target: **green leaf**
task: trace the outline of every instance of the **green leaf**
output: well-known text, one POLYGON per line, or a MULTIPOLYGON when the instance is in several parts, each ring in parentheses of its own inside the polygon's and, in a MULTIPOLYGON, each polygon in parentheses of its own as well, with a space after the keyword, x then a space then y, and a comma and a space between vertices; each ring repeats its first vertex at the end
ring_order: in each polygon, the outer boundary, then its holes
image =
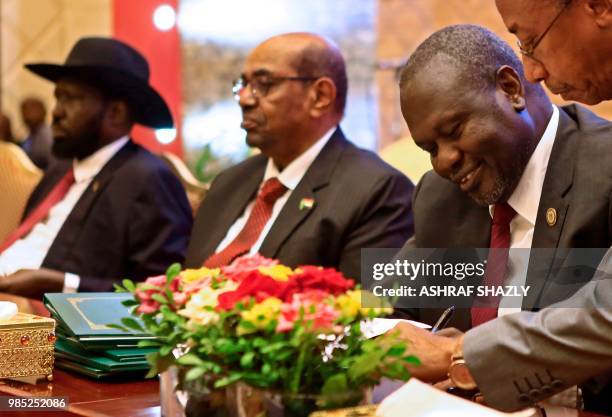
POLYGON ((174 346, 170 345, 165 345, 160 347, 159 354, 162 356, 166 356, 170 354, 174 348, 174 346))
POLYGON ((156 340, 140 340, 138 343, 138 347, 142 348, 149 347, 158 347, 160 346, 160 342, 156 340))
POLYGON ((130 332, 130 330, 129 329, 118 324, 108 324, 105 326, 112 329, 116 329, 125 332, 130 332))
POLYGON ((155 301, 156 301, 162 304, 167 304, 168 302, 166 298, 162 295, 158 293, 154 294, 152 294, 151 298, 155 301))
POLYGON ((190 353, 187 353, 177 359, 177 363, 181 365, 194 366, 199 366, 203 364, 203 361, 199 357, 194 354, 190 353))
POLYGON ((206 373, 206 369, 201 367, 194 367, 187 372, 185 376, 186 381, 190 381, 195 380, 201 377, 206 373))
POLYGON ((268 363, 264 363, 264 364, 261 369, 262 374, 267 375, 265 374, 270 374, 272 370, 272 366, 268 363))
POLYGON ((384 375, 390 378, 397 379, 404 381, 408 380, 410 378, 410 374, 408 370, 404 366, 401 362, 395 362, 390 364, 384 372, 383 371, 384 375))
POLYGON ((253 360, 255 356, 255 352, 251 351, 250 351, 241 356, 240 365, 244 368, 251 368, 253 365, 253 360))
POLYGON ((141 304, 137 301, 133 299, 128 299, 123 301, 122 300, 121 304, 127 307, 130 307, 139 305, 141 304))
POLYGON ((245 329, 245 330, 252 331, 257 329, 255 325, 249 321, 245 320, 242 320, 239 325, 241 327, 245 329))
POLYGON ((167 269, 166 274, 167 281, 166 279, 167 284, 170 284, 174 278, 180 274, 181 270, 181 265, 178 263, 174 263, 167 269))
POLYGON ((242 378, 242 373, 234 373, 230 375, 230 376, 222 378, 215 382, 214 387, 215 388, 220 388, 225 387, 232 384, 236 382, 242 378))
POLYGON ((328 378, 325 382, 321 390, 321 394, 326 395, 331 395, 346 392, 349 390, 347 378, 346 374, 340 373, 341 374, 336 374, 328 378))
POLYGON ((134 282, 128 279, 124 279, 122 282, 124 288, 131 293, 134 293, 136 289, 134 282))
POLYGON ((406 346, 404 345, 394 345, 387 351, 387 355, 395 357, 400 357, 404 354, 406 350, 406 346))
POLYGON ((127 317, 128 318, 123 318, 121 319, 121 323, 129 329, 130 329, 143 333, 145 333, 145 331, 137 320, 127 317))
POLYGON ((171 355, 166 356, 162 356, 157 352, 153 352, 146 355, 147 359, 149 363, 154 363, 157 368, 158 373, 166 371, 170 366, 174 365, 175 361, 174 357, 171 355))
POLYGON ((416 357, 411 355, 403 358, 403 361, 407 363, 417 365, 421 365, 421 361, 416 357))
POLYGON ((139 291, 159 291, 160 289, 160 287, 159 286, 147 283, 139 283, 137 287, 139 291))
POLYGON ((166 288, 165 293, 166 297, 170 304, 174 305, 174 298, 173 293, 169 290, 171 289, 166 288))
POLYGON ((383 355, 380 351, 371 353, 359 356, 348 370, 348 375, 351 380, 356 380, 364 376, 372 374, 376 369, 378 367, 383 355))
POLYGON ((127 292, 128 291, 119 285, 115 283, 113 284, 114 290, 114 291, 119 293, 123 292, 127 292))

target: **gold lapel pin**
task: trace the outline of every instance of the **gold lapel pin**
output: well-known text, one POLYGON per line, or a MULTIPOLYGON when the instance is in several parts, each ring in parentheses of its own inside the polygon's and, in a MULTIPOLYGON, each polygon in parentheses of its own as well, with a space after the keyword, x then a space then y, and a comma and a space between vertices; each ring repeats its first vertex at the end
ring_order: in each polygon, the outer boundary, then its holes
POLYGON ((100 186, 99 181, 95 180, 92 185, 92 190, 94 193, 98 191, 99 187, 100 186))
POLYGON ((310 210, 314 207, 315 203, 315 200, 311 198, 302 198, 300 201, 299 206, 299 210, 301 211, 306 210, 310 210))
POLYGON ((549 227, 553 227, 556 224, 557 220, 557 212, 555 208, 548 208, 546 212, 546 220, 549 227))

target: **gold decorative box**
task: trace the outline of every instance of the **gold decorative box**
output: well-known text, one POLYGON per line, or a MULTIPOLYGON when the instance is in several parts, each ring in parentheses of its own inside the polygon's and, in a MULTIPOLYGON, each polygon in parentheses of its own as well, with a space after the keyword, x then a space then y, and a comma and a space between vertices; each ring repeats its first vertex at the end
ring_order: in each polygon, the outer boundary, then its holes
POLYGON ((54 361, 55 323, 53 319, 22 313, 18 313, 9 320, 0 322, 0 378, 17 378, 28 377, 38 379, 46 378, 51 381, 54 361))

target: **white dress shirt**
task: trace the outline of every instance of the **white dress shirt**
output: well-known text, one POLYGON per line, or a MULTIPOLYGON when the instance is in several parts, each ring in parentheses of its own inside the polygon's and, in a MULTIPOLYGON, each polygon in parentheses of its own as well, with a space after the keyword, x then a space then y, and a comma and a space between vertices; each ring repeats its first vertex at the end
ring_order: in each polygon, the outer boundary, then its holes
MULTIPOLYGON (((511 236, 510 249, 531 248, 537 216, 538 208, 548 164, 557 131, 559 119, 559 109, 553 105, 553 112, 546 128, 536 148, 530 158, 516 188, 508 200, 508 204, 515 210, 517 214, 510 223, 510 230, 511 236)), ((518 250, 509 252, 508 271, 504 285, 518 286, 525 285, 529 258, 529 250, 518 250)), ((518 297, 502 297, 498 311, 498 316, 522 311, 518 304, 518 297)), ((489 209, 491 217, 493 216, 494 205, 490 205, 489 209)))
MULTIPOLYGON (((28 234, 14 243, 0 255, 0 275, 9 275, 23 269, 39 269, 56 237, 67 218, 93 179, 113 156, 126 144, 129 138, 125 136, 100 149, 93 154, 81 161, 73 160, 73 166, 75 181, 63 199, 50 209, 47 218, 35 225, 28 234)), ((80 279, 75 275, 66 271, 64 291, 77 290, 80 279)))
MULTIPOLYGON (((327 132, 316 142, 280 172, 270 157, 268 160, 263 180, 259 188, 260 189, 265 181, 271 178, 276 177, 287 188, 287 192, 277 199, 273 207, 271 216, 261 232, 257 240, 251 248, 249 252, 251 254, 257 253, 260 247, 282 209, 305 174, 322 149, 329 140, 338 127, 334 127, 327 132)), ((248 204, 243 213, 228 230, 226 235, 216 248, 215 253, 219 252, 229 245, 237 236, 244 227, 252 210, 255 200, 248 204)))

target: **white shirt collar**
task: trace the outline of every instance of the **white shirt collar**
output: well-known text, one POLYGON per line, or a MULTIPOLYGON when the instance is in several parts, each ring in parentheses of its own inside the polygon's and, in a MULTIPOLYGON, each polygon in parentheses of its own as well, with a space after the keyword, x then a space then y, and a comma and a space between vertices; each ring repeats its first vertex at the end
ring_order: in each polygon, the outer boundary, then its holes
POLYGON ((278 169, 270 157, 268 160, 266 169, 262 183, 271 178, 276 177, 288 190, 294 190, 297 186, 307 171, 322 149, 329 140, 337 128, 337 125, 325 133, 320 139, 294 160, 280 173, 278 169))
MULTIPOLYGON (((543 186, 547 168, 557 131, 559 119, 559 109, 554 105, 552 105, 553 111, 547 126, 536 148, 530 158, 514 191, 508 200, 508 204, 523 218, 530 223, 532 227, 535 226, 538 208, 543 186)), ((491 217, 493 214, 493 205, 489 205, 489 210, 491 217)))
POLYGON ((75 159, 73 162, 73 168, 76 183, 91 180, 122 147, 126 144, 129 139, 130 138, 126 135, 101 148, 91 155, 80 161, 75 159))

